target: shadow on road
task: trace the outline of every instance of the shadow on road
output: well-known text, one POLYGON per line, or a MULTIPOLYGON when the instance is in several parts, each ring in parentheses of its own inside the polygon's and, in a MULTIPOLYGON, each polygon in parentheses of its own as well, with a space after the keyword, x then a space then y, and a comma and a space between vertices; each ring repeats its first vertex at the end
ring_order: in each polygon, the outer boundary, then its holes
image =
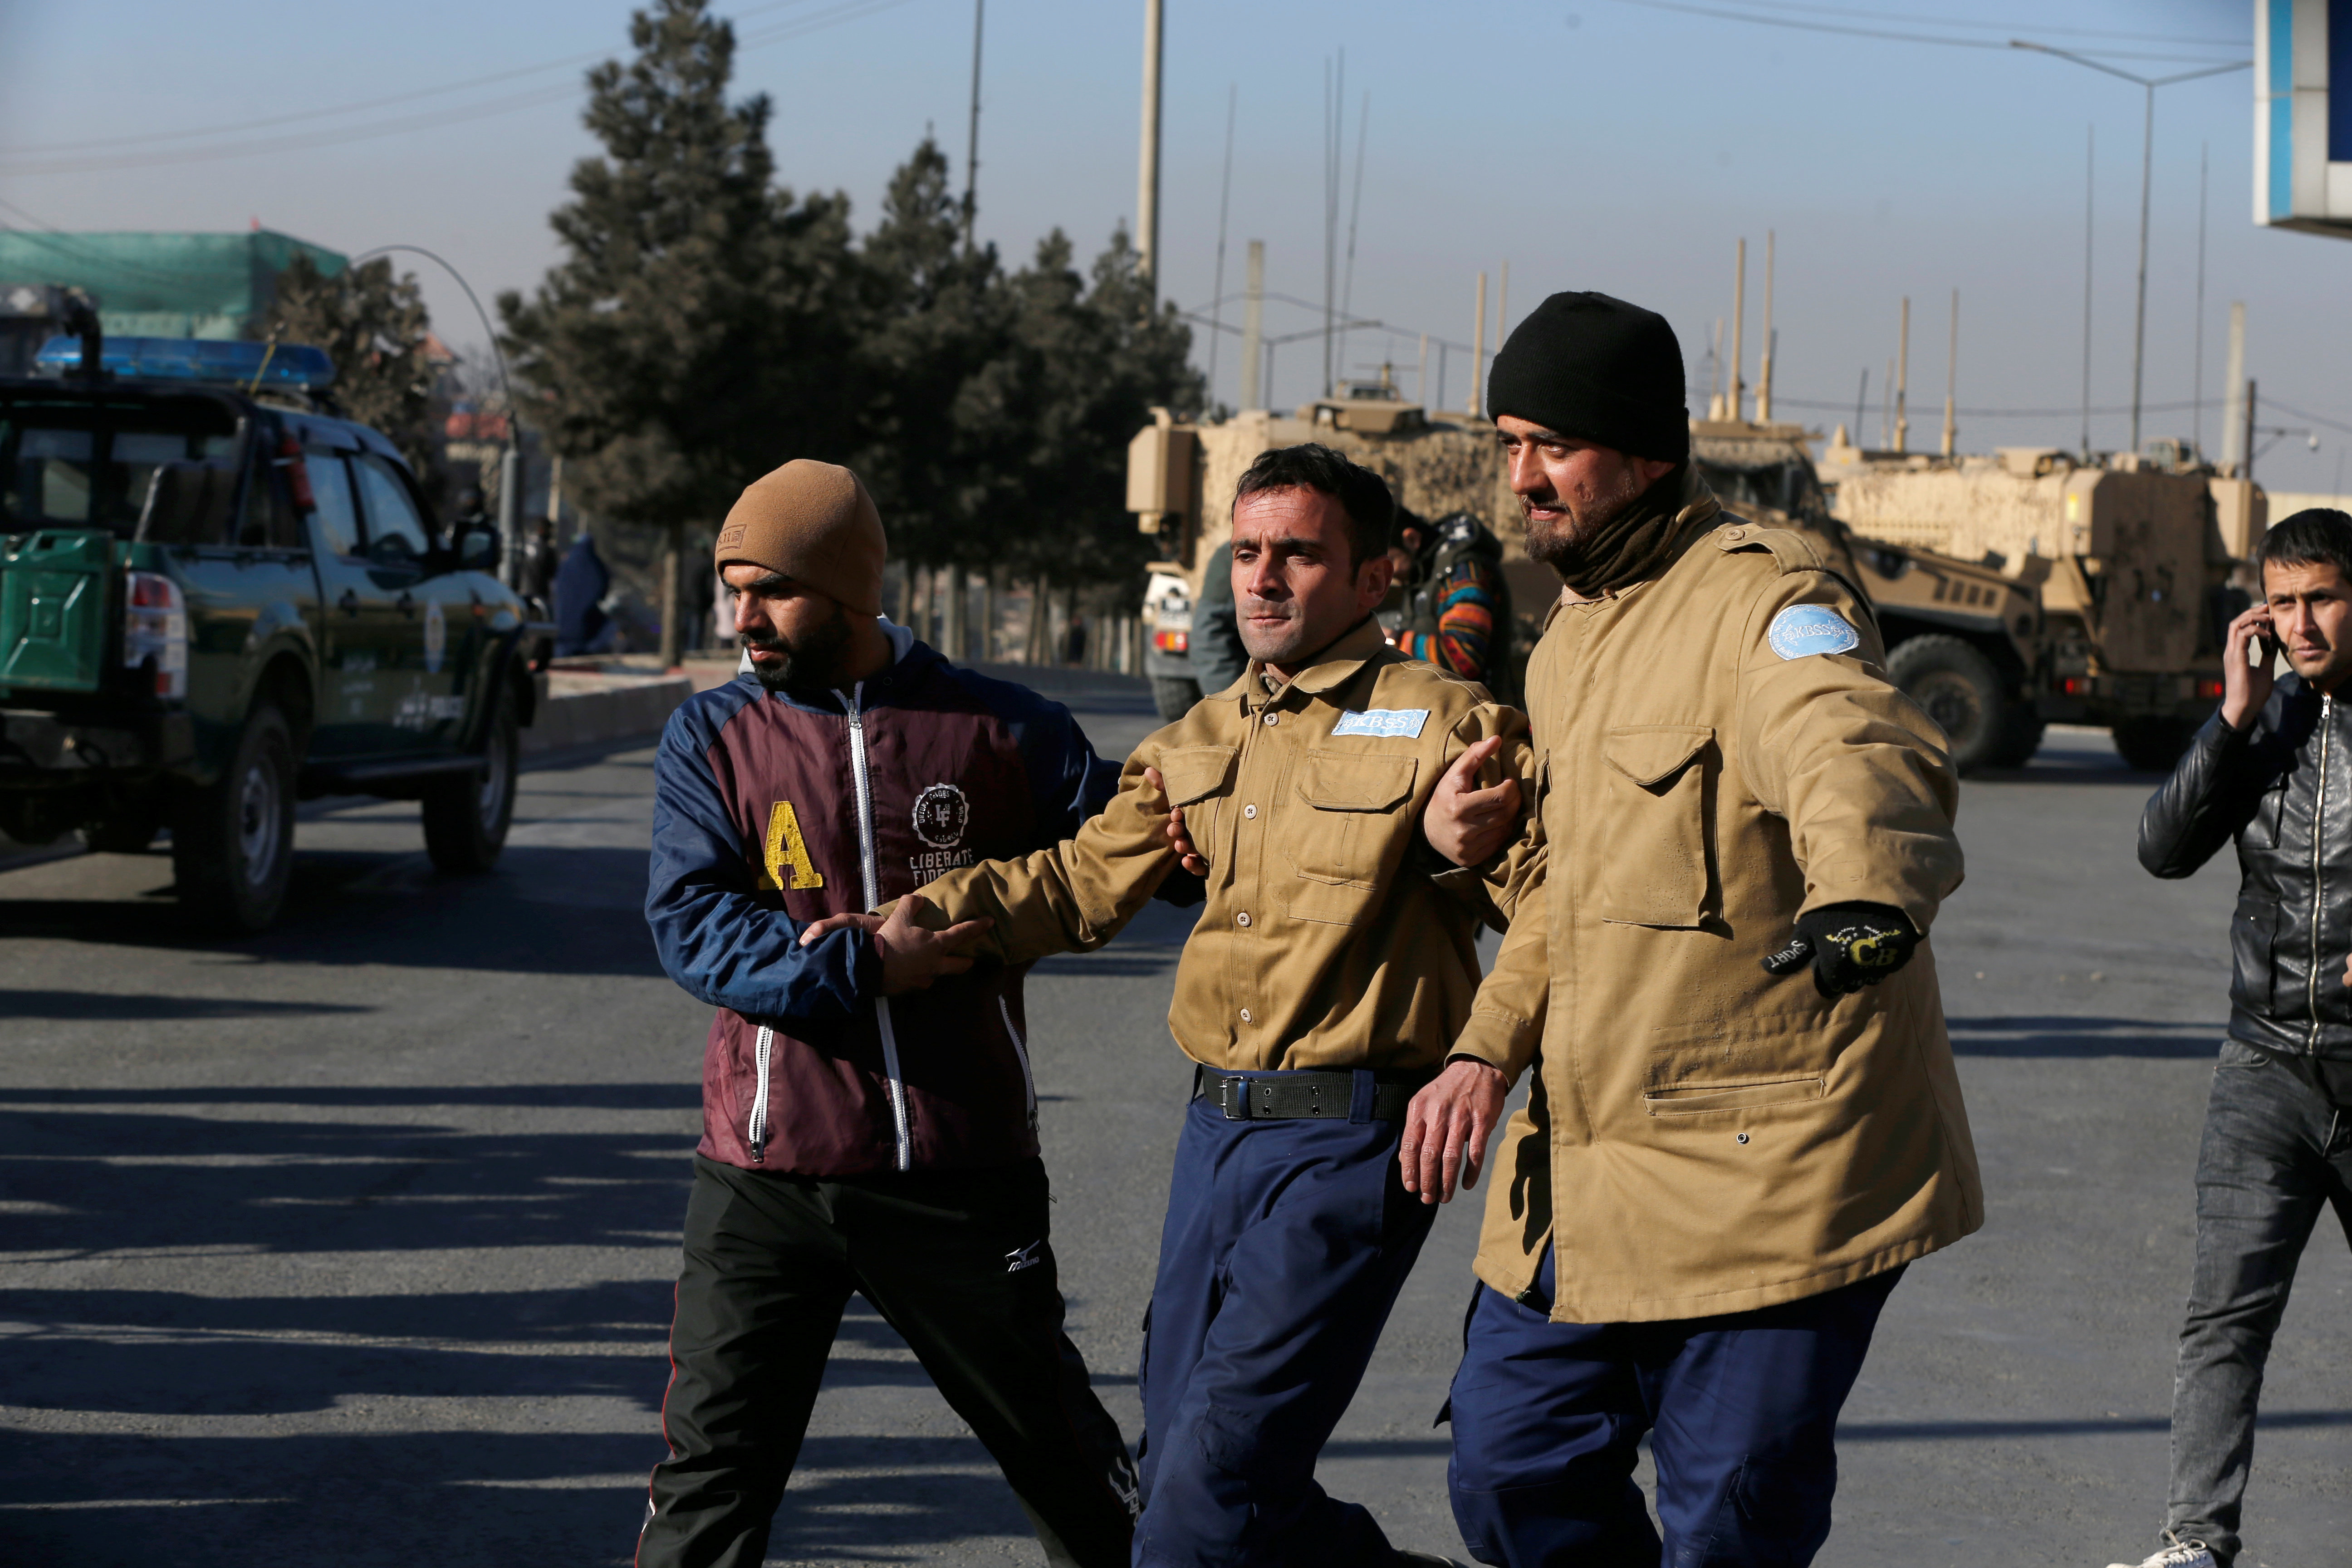
POLYGON ((2215 1056, 2225 1026, 2219 1023, 2161 1021, 2105 1016, 2047 1015, 2043 1016, 1973 1017, 1948 1016, 1947 1023, 1956 1055, 2019 1058, 2095 1058, 2126 1057, 2189 1059, 2215 1056))

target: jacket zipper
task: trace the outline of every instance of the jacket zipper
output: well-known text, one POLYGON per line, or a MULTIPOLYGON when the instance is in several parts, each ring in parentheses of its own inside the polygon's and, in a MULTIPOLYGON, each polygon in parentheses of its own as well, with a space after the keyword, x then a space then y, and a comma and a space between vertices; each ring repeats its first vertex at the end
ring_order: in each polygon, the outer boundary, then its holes
MULTIPOLYGON (((866 744, 861 710, 863 682, 858 682, 846 697, 836 689, 834 694, 843 701, 848 718, 865 903, 869 910, 881 902, 866 744)), ((896 1168, 903 1172, 911 1168, 911 1138, 899 1058, 888 998, 877 996, 874 1003, 883 1053, 887 1089, 892 1110, 896 1143, 896 1168)))
POLYGON ((1024 1079, 1028 1126, 1034 1134, 1038 1124, 1038 1105, 1030 1058, 1022 1035, 1013 1023, 1007 1000, 1001 993, 997 999, 1003 1022, 1019 1061, 1024 1079))
POLYGON ((2318 778, 2311 831, 2313 887, 2310 950, 2307 964, 2307 1003, 2310 1019, 2305 1054, 2315 1057, 2320 1030, 2317 994, 2322 962, 2321 917, 2324 895, 2322 839, 2332 727, 2332 694, 2323 694, 2321 742, 2317 771, 2318 778))
POLYGON ((763 1025, 758 1029, 756 1043, 756 1085, 755 1097, 747 1129, 747 1138, 752 1164, 762 1164, 767 1140, 771 1069, 774 1031, 772 1026, 763 1025))

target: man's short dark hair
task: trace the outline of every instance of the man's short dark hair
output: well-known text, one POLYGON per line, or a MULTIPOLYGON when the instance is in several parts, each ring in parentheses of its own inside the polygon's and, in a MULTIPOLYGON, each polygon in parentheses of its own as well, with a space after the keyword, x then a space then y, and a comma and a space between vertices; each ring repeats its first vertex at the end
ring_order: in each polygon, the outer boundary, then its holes
POLYGON ((1396 503, 1386 482, 1379 474, 1320 443, 1307 443, 1262 452, 1236 484, 1235 505, 1255 493, 1296 488, 1311 489, 1337 499, 1349 522, 1350 571, 1389 550, 1395 528, 1396 503))
POLYGON ((2336 509, 2315 508, 2296 512, 2268 530, 2257 552, 2258 567, 2332 564, 2347 582, 2352 582, 2352 515, 2336 509))

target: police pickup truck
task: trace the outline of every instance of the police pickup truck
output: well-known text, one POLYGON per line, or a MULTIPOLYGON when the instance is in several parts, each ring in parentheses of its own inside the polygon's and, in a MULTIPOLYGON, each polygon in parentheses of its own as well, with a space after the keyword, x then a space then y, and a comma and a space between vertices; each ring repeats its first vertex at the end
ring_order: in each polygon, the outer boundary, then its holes
POLYGON ((81 338, 54 338, 37 355, 33 378, 0 379, 0 834, 37 845, 78 830, 97 849, 140 850, 168 828, 180 903, 204 927, 254 931, 274 921, 289 883, 297 800, 343 793, 419 800, 431 859, 447 871, 487 870, 503 848, 514 803, 520 729, 533 718, 546 632, 494 575, 495 535, 443 538, 407 465, 383 434, 333 415, 331 361, 315 347, 276 343, 98 337, 93 321, 81 338))

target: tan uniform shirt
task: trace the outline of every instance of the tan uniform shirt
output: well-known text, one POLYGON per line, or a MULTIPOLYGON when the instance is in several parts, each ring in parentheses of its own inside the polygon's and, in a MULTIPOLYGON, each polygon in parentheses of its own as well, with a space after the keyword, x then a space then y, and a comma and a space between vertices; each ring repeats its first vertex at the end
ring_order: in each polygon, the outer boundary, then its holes
MULTIPOLYGON (((1981 1225, 1979 1175, 1927 948, 1893 976, 1850 997, 1822 999, 1807 973, 1774 977, 1759 962, 1787 942, 1801 910, 1859 900, 1901 908, 1923 932, 1962 874, 1953 820, 1958 787, 1940 731, 1885 679, 1875 623, 1802 534, 1731 522, 1697 539, 1660 577, 1599 601, 1559 606, 1531 659, 1528 686, 1538 773, 1533 854, 1495 895, 1511 907, 1511 928, 1456 1049, 1538 1079, 1497 1149, 1476 1273, 1506 1296, 1528 1288, 1548 1243, 1557 1250, 1555 1320, 1587 1322, 1680 1319, 1761 1307, 1851 1283, 1950 1243, 1981 1225)), ((1685 517, 1696 531, 1717 515, 1702 485, 1685 517)))
POLYGON ((1475 874, 1447 868, 1422 837, 1421 815, 1441 776, 1464 749, 1493 734, 1514 738, 1503 758, 1530 784, 1524 718, 1473 684, 1394 651, 1368 619, 1280 689, 1269 692, 1255 660, 1242 680, 1145 740, 1126 763, 1119 793, 1075 838, 1017 861, 991 861, 950 872, 919 890, 938 905, 927 925, 985 916, 997 921, 982 950, 1010 963, 1102 945, 1147 901, 1175 864, 1163 832, 1169 803, 1183 806, 1190 837, 1210 862, 1205 904, 1180 963, 1169 1026, 1177 1044, 1196 1061, 1219 1069, 1421 1068, 1439 1063, 1468 1016, 1478 977, 1475 874), (1162 772, 1166 800, 1141 778, 1148 765, 1162 772))

